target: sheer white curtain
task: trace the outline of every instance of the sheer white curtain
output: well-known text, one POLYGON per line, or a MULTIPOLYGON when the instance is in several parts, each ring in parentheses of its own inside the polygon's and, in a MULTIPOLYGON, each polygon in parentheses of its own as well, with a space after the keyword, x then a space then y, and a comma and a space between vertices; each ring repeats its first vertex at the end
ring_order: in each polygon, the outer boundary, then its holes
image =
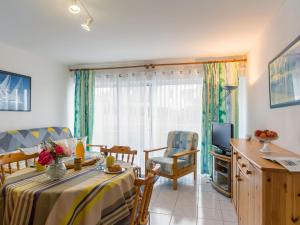
POLYGON ((118 83, 116 74, 109 74, 105 75, 99 75, 95 77, 95 95, 94 102, 94 121, 93 142, 99 144, 104 144, 111 145, 118 142, 118 123, 117 121, 119 119, 116 117, 118 110, 117 106, 118 90, 118 83))
POLYGON ((185 130, 194 131, 198 133, 200 137, 201 127, 202 103, 202 67, 176 67, 174 68, 155 69, 153 70, 115 71, 99 72, 96 74, 95 89, 95 118, 93 142, 110 146, 117 145, 127 145, 139 151, 138 163, 143 163, 143 149, 155 147, 166 146, 168 132, 172 130, 185 130))
POLYGON ((95 143, 105 144, 109 146, 118 145, 127 145, 140 150, 144 145, 144 140, 149 138, 144 137, 149 129, 148 124, 148 112, 147 105, 149 94, 147 95, 149 87, 147 87, 147 80, 144 72, 132 72, 120 71, 123 73, 117 72, 104 72, 96 74, 95 83, 95 101, 94 128, 93 139, 95 143))
POLYGON ((169 68, 155 72, 152 82, 152 145, 155 147, 166 145, 168 132, 172 130, 176 130, 193 131, 198 133, 200 138, 202 115, 202 70, 198 67, 189 67, 185 68, 169 68))

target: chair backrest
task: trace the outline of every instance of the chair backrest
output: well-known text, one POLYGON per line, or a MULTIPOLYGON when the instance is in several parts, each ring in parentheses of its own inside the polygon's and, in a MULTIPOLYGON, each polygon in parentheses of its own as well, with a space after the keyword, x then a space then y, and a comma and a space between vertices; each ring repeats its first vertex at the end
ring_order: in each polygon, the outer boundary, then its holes
POLYGON ((151 199, 154 184, 155 180, 160 168, 160 164, 156 164, 153 168, 151 172, 150 171, 145 179, 140 178, 136 178, 135 183, 136 190, 136 194, 134 204, 132 211, 130 222, 130 225, 144 225, 148 224, 149 218, 149 207, 151 199), (144 187, 144 189, 142 192, 142 187, 144 187))
MULTIPOLYGON (((167 149, 165 152, 164 156, 166 157, 170 157, 175 154, 179 152, 181 152, 185 150, 196 150, 198 145, 198 135, 196 132, 182 131, 170 131, 168 134, 167 149)), ((187 158, 189 157, 184 157, 187 158)))
POLYGON ((14 152, 16 153, 12 153, 0 156, 0 161, 1 179, 2 183, 4 182, 6 173, 7 174, 10 174, 14 172, 16 170, 20 170, 20 162, 23 161, 25 162, 25 166, 28 167, 28 161, 29 159, 33 159, 34 163, 35 163, 37 156, 38 158, 38 153, 30 154, 32 155, 27 155, 21 152, 14 152), (12 167, 13 164, 16 164, 16 166, 14 170, 12 167))
POLYGON ((106 154, 111 156, 111 155, 115 157, 117 159, 115 160, 120 160, 125 161, 125 159, 127 163, 131 163, 131 165, 133 165, 134 159, 137 154, 137 150, 131 150, 129 146, 114 146, 111 148, 101 148, 101 152, 102 152, 106 154), (126 159, 123 158, 127 157, 126 158, 126 159))

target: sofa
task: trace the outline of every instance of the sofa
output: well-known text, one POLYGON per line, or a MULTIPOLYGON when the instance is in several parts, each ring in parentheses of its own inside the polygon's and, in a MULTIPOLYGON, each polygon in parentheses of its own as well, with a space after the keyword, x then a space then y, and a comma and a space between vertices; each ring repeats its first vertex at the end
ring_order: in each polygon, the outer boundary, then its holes
POLYGON ((15 151, 21 148, 30 148, 38 145, 46 141, 50 138, 54 141, 71 138, 73 137, 71 132, 69 128, 65 127, 46 127, 42 128, 38 128, 19 130, 14 130, 2 132, 0 134, 0 154, 4 154, 15 151))

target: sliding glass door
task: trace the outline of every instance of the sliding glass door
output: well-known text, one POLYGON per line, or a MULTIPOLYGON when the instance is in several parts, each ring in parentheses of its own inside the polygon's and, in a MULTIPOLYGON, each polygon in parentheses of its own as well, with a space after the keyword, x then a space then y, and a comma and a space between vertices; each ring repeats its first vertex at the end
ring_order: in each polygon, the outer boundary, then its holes
POLYGON ((125 145, 138 150, 139 154, 138 163, 142 163, 143 159, 143 149, 166 146, 168 132, 172 130, 181 130, 196 131, 201 138, 202 92, 202 75, 201 68, 197 67, 191 67, 187 68, 166 68, 162 70, 144 71, 125 71, 103 72, 96 74, 95 89, 95 100, 94 129, 93 142, 110 146, 117 145, 125 145))

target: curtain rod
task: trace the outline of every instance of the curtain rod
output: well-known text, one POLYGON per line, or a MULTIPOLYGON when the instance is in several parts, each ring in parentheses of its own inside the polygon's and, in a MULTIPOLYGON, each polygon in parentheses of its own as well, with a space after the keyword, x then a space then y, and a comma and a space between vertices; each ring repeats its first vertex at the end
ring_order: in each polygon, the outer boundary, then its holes
POLYGON ((218 63, 237 62, 245 62, 248 60, 246 59, 229 59, 227 60, 215 60, 196 62, 190 62, 174 63, 170 63, 152 64, 137 65, 127 66, 109 67, 88 68, 76 69, 69 69, 70 72, 80 70, 107 70, 120 69, 139 68, 147 68, 145 69, 153 68, 161 66, 170 66, 189 65, 197 65, 201 64, 218 63))

